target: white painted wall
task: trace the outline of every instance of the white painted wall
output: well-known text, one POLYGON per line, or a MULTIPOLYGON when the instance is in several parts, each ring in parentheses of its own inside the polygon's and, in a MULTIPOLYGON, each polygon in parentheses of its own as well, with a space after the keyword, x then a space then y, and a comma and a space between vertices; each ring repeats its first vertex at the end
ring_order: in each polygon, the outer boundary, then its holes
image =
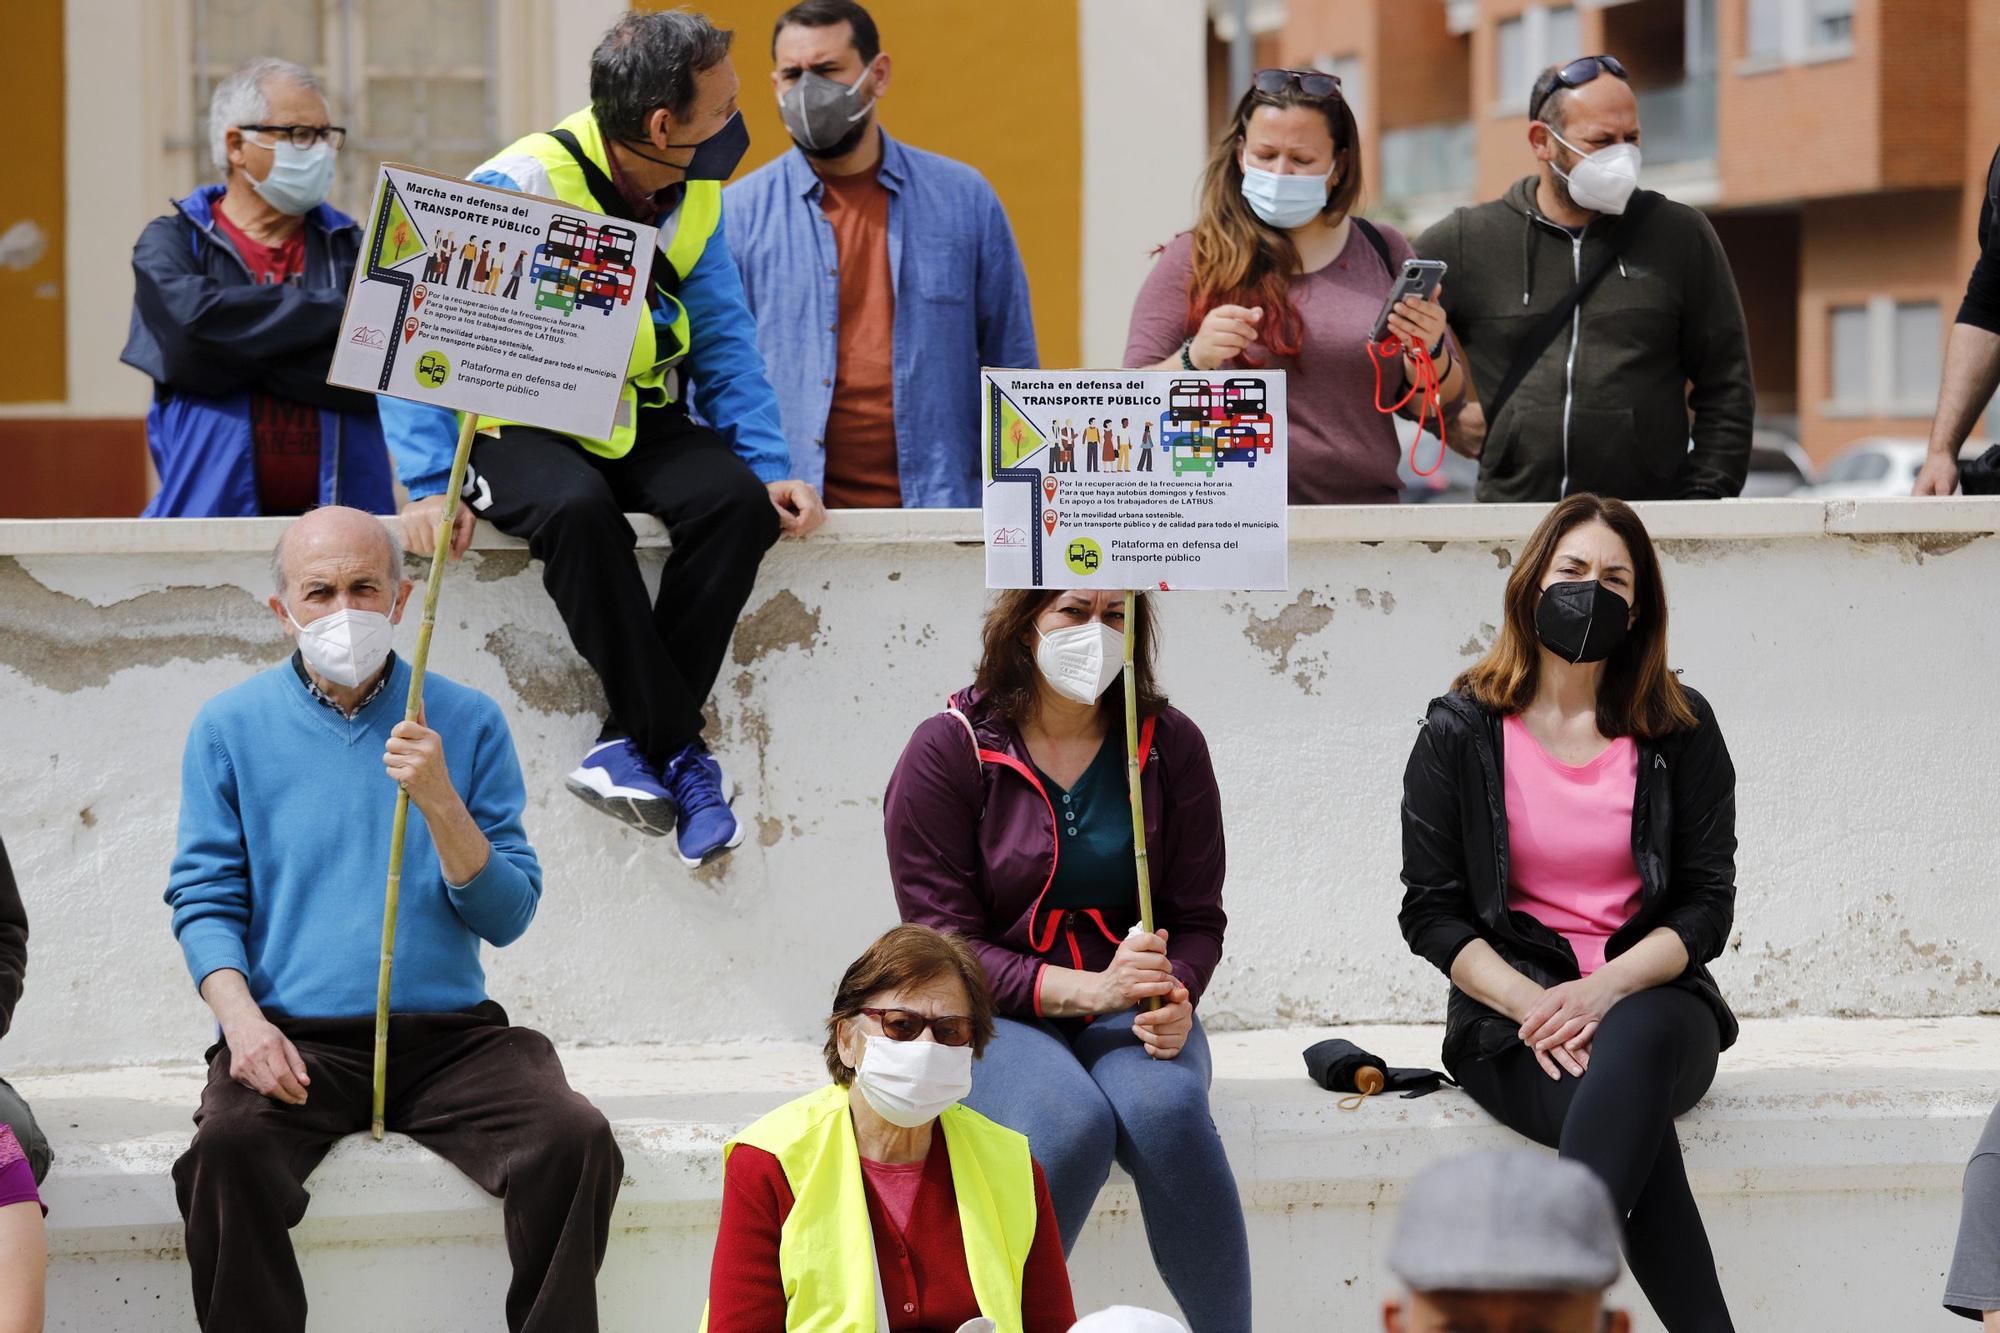
POLYGON ((1120 366, 1132 305, 1157 248, 1194 222, 1196 192, 1207 149, 1206 11, 1202 0, 1090 0, 1078 6, 1083 77, 1083 356, 1087 366, 1120 366))
MULTIPOLYGON (((880 824, 881 790, 910 730, 970 676, 982 598, 977 527, 967 514, 841 515, 830 539, 782 546, 769 560, 717 692, 714 742, 754 822, 749 842, 724 864, 691 876, 665 847, 581 806, 559 784, 595 731, 590 683, 522 551, 492 546, 451 572, 432 665, 504 704, 531 786, 526 820, 549 872, 541 915, 524 940, 490 959, 491 990, 518 1017, 569 1043, 808 1038, 840 968, 893 917, 880 824)), ((1673 661, 1712 699, 1740 771, 1741 884, 1737 932, 1716 974, 1744 1014, 1946 1015, 2000 1010, 2000 917, 1990 910, 1996 840, 1988 807, 2000 770, 1981 692, 2000 647, 1992 606, 2000 565, 1998 502, 1770 502, 1658 507, 1674 613, 1673 661), (1917 521, 1926 534, 1874 531, 1917 521)), ((1215 1028, 1436 1019, 1445 983, 1406 951, 1397 930, 1400 777, 1423 707, 1492 633, 1506 567, 1535 514, 1531 509, 1293 510, 1293 595, 1172 595, 1164 609, 1166 686, 1208 733, 1223 788, 1231 857, 1228 951, 1204 1011, 1215 1028)), ((10 1068, 187 1058, 208 1033, 159 900, 174 839, 178 761, 188 721, 203 700, 283 654, 266 610, 265 554, 279 520, 0 524, 0 823, 34 923, 28 991, 1 1056, 10 1068)))

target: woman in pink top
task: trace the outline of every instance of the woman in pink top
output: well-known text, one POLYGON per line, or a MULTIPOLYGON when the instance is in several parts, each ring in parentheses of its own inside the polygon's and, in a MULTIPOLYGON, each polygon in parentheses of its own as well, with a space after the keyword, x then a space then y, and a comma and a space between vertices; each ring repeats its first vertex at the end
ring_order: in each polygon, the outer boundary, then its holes
POLYGON ((45 1208, 41 1205, 31 1163, 11 1128, 0 1123, 0 1330, 39 1330, 43 1327, 46 1250, 44 1223, 45 1208))
POLYGON ((1411 947, 1451 978, 1443 1060, 1467 1092, 1502 1123, 1597 1170, 1625 1219, 1625 1249, 1635 1276, 1668 1333, 1716 1333, 1733 1329, 1672 1122, 1703 1097, 1738 1026, 1706 967, 1728 940, 1734 914, 1734 771, 1714 716, 1702 696, 1681 686, 1667 664, 1667 602, 1654 549, 1638 516, 1622 502, 1578 494, 1555 506, 1529 539, 1507 584, 1501 630, 1493 649, 1432 704, 1405 773, 1402 929, 1411 947))
MULTIPOLYGON (((1207 162, 1196 227, 1165 245, 1134 306, 1123 364, 1131 368, 1213 373, 1240 366, 1288 370, 1289 496, 1293 504, 1396 503, 1401 489, 1396 467, 1402 452, 1393 419, 1375 409, 1376 373, 1367 348, 1375 319, 1413 249, 1397 231, 1352 217, 1364 192, 1357 124, 1336 77, 1317 71, 1270 69, 1259 71, 1207 162)), ((1464 391, 1464 373, 1438 302, 1410 299, 1391 312, 1390 328, 1407 347, 1436 348, 1443 403, 1454 406, 1464 391)), ((1416 380, 1417 362, 1406 357, 1384 359, 1382 401, 1398 402, 1416 380)))

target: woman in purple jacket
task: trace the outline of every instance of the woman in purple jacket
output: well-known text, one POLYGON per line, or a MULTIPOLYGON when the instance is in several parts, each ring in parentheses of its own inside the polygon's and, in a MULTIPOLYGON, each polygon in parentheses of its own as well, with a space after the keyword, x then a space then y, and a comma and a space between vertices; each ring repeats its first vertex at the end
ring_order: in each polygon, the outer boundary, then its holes
POLYGON ((982 961, 999 1013, 996 1036, 977 1067, 968 1106, 1026 1135, 1045 1170, 1066 1249, 1072 1248, 1115 1159, 1136 1183, 1155 1263, 1195 1333, 1250 1329, 1250 1277, 1247 1238, 1236 1185, 1207 1105, 1212 1059, 1194 1009, 1220 957, 1226 920, 1221 903, 1225 858, 1218 788, 1203 735, 1154 686, 1155 633, 1146 597, 1139 598, 1135 667, 1145 821, 1157 932, 1137 931, 1136 876, 1119 671, 1124 627, 1122 593, 1026 591, 1002 593, 987 616, 976 684, 915 730, 884 797, 888 853, 902 918, 963 936, 982 961))

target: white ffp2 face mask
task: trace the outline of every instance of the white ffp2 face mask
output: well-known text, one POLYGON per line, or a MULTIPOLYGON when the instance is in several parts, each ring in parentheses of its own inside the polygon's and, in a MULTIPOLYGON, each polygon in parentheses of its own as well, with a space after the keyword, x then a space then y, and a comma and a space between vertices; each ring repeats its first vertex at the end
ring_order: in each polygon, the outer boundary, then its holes
POLYGON ((1566 174, 1551 162, 1551 168, 1565 181, 1572 199, 1579 207, 1614 216, 1623 214, 1638 184, 1642 161, 1640 149, 1634 144, 1616 143, 1591 153, 1585 153, 1551 129, 1550 134, 1563 146, 1581 155, 1581 160, 1566 174))
POLYGON ((287 616, 297 631, 297 646, 307 665, 323 679, 352 689, 373 674, 385 661, 390 650, 395 624, 383 613, 356 609, 342 609, 302 626, 287 608, 287 616))
POLYGON ((1037 664, 1053 690, 1081 704, 1095 704, 1122 669, 1123 633, 1098 621, 1041 633, 1036 653, 1037 664))
POLYGON ((971 1093, 973 1048, 945 1046, 929 1039, 900 1042, 865 1032, 863 1056, 853 1083, 872 1109, 886 1122, 904 1129, 920 1128, 971 1093))

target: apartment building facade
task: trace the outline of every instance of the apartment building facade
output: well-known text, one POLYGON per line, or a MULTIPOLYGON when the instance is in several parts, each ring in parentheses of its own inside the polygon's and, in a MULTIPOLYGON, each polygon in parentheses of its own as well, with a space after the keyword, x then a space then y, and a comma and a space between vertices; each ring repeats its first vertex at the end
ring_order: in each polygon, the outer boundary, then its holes
POLYGON ((1612 52, 1628 67, 1641 104, 1646 185, 1708 212, 1731 257, 1750 322, 1762 425, 1794 435, 1819 465, 1865 436, 1923 437, 1934 409, 1944 341, 1977 251, 1976 225, 1989 161, 2000 139, 2000 90, 1978 80, 2000 54, 2000 6, 1985 0, 1291 0, 1276 50, 1284 63, 1339 72, 1361 121, 1373 214, 1415 230, 1458 205, 1494 197, 1534 166, 1526 141, 1528 89, 1540 68, 1585 53, 1612 52))

